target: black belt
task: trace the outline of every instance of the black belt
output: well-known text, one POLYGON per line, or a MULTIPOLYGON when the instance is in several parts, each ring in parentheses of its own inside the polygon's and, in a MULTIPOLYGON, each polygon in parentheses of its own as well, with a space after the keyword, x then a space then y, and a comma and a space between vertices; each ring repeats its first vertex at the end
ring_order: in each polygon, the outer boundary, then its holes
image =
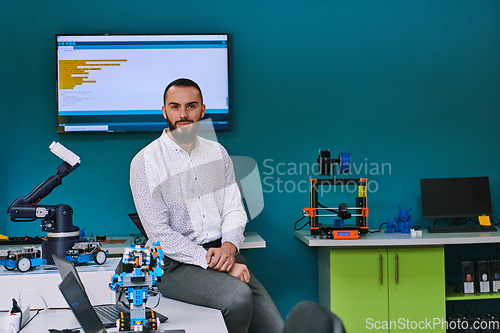
POLYGON ((210 248, 220 248, 222 244, 222 239, 220 238, 218 239, 204 244, 202 245, 207 251, 210 248))

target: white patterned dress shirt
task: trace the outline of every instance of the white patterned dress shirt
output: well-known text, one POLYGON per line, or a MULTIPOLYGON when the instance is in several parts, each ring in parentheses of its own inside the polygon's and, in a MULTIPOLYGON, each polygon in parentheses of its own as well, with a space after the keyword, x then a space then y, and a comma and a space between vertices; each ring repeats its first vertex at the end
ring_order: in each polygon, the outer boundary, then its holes
POLYGON ((190 155, 176 144, 164 131, 161 136, 143 149, 132 160, 130 172, 130 184, 135 205, 141 221, 148 236, 148 245, 159 240, 167 257, 180 262, 199 266, 204 268, 208 267, 205 256, 207 251, 203 248, 203 244, 222 238, 222 243, 228 241, 234 244, 238 249, 244 240, 243 234, 247 218, 235 180, 232 162, 227 152, 219 143, 199 137, 190 155))

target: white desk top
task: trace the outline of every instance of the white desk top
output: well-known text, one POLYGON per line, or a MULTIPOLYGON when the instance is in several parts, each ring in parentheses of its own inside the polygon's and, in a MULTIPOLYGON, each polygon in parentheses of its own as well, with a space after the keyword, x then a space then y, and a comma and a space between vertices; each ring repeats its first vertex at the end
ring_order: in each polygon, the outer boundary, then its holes
MULTIPOLYGON (((154 310, 170 318, 167 322, 160 324, 160 329, 166 330, 171 329, 183 329, 188 333, 197 333, 201 332, 208 333, 226 333, 228 332, 224 322, 222 314, 219 310, 194 305, 162 297, 160 303, 154 310)), ((63 309, 53 310, 43 310, 21 331, 24 333, 41 333, 48 332, 48 329, 60 329, 58 330, 81 327, 80 325, 70 310, 63 309)), ((108 332, 118 332, 117 328, 107 329, 108 332)), ((0 330, 0 333, 11 333, 11 331, 0 330)), ((32 316, 36 313, 32 311, 32 316)))
POLYGON ((385 233, 384 231, 362 235, 356 240, 344 240, 322 239, 316 236, 311 236, 309 230, 295 231, 295 236, 304 243, 309 246, 320 247, 324 246, 341 248, 360 247, 375 247, 379 246, 383 247, 394 246, 434 246, 439 245, 462 244, 493 243, 500 243, 500 231, 483 233, 483 232, 447 233, 430 233, 424 229, 421 237, 413 237, 409 234, 395 233, 385 233))
MULTIPOLYGON (((183 329, 188 333, 227 333, 227 329, 224 322, 221 312, 218 310, 193 305, 182 302, 161 297, 160 305, 154 310, 163 314, 169 318, 168 322, 160 324, 160 329, 183 329)), ((27 326, 22 331, 26 333, 32 333, 47 332, 49 328, 61 329, 68 328, 74 328, 80 326, 70 310, 55 310, 43 311, 27 326)), ((266 241, 255 231, 245 232, 245 241, 239 249, 266 248, 266 241)), ((126 243, 103 243, 103 248, 109 250, 110 254, 122 254, 124 248, 133 243, 132 237, 108 237, 108 239, 127 239, 126 243)), ((91 265, 77 267, 80 273, 96 270, 109 270, 117 264, 119 258, 108 258, 108 260, 103 266, 91 265)), ((18 273, 21 277, 26 278, 37 276, 44 276, 47 271, 43 265, 32 271, 25 273, 18 273)), ((0 247, 0 256, 5 256, 8 248, 11 248, 4 245, 0 247)), ((13 272, 6 272, 5 278, 14 276, 13 272)), ((47 269, 51 272, 56 272, 53 266, 47 269)), ((112 330, 108 329, 108 332, 117 332, 116 328, 112 330)), ((0 333, 7 332, 12 333, 9 331, 4 331, 0 330, 0 333)), ((17 247, 23 247, 22 244, 17 247)))

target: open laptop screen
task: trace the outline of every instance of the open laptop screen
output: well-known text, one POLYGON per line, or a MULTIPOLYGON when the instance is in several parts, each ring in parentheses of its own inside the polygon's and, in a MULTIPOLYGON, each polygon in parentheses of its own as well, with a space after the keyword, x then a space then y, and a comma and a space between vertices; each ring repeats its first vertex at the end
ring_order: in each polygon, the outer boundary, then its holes
POLYGON ((105 333, 106 329, 97 315, 90 302, 86 294, 72 272, 69 272, 64 278, 62 283, 58 286, 60 290, 85 333, 105 333))
POLYGON ((79 284, 84 291, 86 289, 85 288, 78 274, 74 265, 70 262, 54 254, 52 256, 54 261, 61 276, 61 279, 64 280, 66 276, 70 273, 74 274, 75 279, 79 284))
POLYGON ((145 230, 139 217, 137 213, 130 213, 132 214, 128 214, 131 219, 136 226, 140 231, 143 236, 147 238, 147 235, 145 230))

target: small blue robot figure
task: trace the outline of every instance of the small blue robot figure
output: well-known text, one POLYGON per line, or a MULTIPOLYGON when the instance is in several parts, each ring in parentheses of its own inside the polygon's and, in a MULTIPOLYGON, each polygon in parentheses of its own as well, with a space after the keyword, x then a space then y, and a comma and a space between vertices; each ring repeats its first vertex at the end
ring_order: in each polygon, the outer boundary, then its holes
POLYGON ((388 218, 388 222, 387 229, 384 233, 393 233, 397 232, 406 233, 410 233, 411 228, 413 227, 412 222, 412 217, 409 213, 409 212, 412 208, 405 210, 401 209, 400 203, 398 206, 399 211, 397 219, 394 216, 394 222, 391 222, 388 218))
POLYGON ((153 311, 147 313, 145 304, 148 298, 148 291, 163 275, 164 254, 159 242, 155 242, 150 250, 147 249, 140 245, 132 245, 124 251, 123 258, 123 264, 129 264, 133 265, 133 271, 129 273, 114 274, 109 285, 110 290, 117 291, 123 288, 129 302, 130 310, 130 318, 122 312, 117 324, 119 331, 126 331, 147 332, 157 330, 159 322, 153 311), (150 267, 151 261, 151 256, 153 256, 156 262, 154 267, 150 267))

